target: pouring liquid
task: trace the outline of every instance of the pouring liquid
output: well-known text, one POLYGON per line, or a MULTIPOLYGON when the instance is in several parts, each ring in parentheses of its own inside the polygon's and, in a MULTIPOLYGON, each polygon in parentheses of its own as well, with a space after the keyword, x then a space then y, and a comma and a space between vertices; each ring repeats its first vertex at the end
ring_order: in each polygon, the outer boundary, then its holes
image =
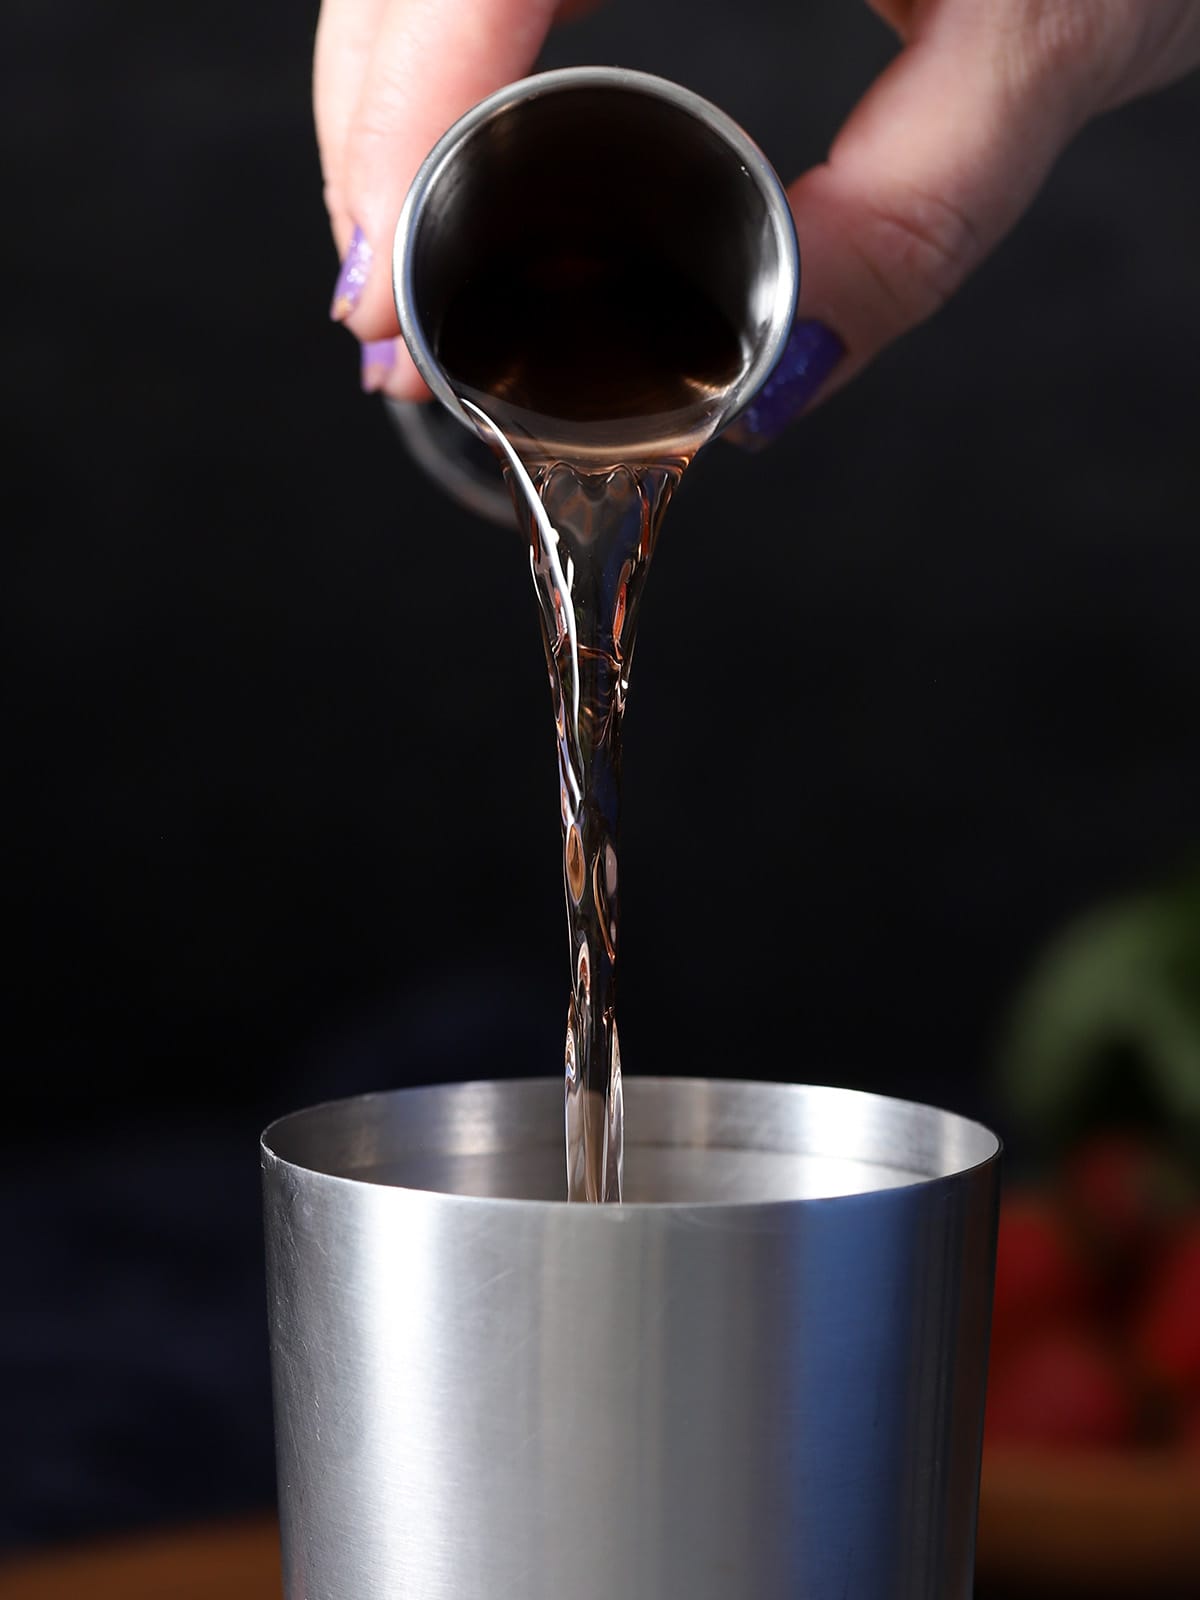
POLYGON ((665 511, 685 469, 723 421, 725 399, 748 363, 737 332, 723 312, 672 261, 607 247, 511 251, 478 262, 446 307, 435 344, 437 359, 466 410, 504 465, 520 527, 527 536, 551 686, 556 730, 571 971, 565 1054, 567 1193, 570 1200, 620 1201, 622 1180, 623 1112, 616 1006, 620 928, 618 843, 621 796, 621 731, 641 595, 665 511))

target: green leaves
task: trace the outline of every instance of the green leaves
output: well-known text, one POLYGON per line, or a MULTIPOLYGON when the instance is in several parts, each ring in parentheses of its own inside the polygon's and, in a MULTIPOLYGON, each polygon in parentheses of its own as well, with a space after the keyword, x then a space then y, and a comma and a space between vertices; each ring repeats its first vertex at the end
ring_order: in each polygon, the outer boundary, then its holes
POLYGON ((1168 1127, 1195 1148, 1200 1148, 1200 872, 1192 871, 1166 887, 1101 908, 1070 926, 1045 950, 1016 999, 999 1055, 1000 1089, 1009 1111, 1038 1135, 1052 1139, 1078 1130, 1080 1124, 1131 1111, 1168 1127))

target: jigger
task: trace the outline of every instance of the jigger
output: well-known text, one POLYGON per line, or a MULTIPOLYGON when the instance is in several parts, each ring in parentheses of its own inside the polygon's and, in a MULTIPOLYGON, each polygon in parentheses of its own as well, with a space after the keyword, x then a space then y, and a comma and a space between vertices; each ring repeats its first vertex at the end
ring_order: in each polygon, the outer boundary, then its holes
MULTIPOLYGON (((547 72, 516 82, 481 102, 445 133, 416 174, 398 222, 393 255, 394 287, 400 326, 415 363, 436 399, 468 427, 474 429, 437 357, 438 327, 453 293, 481 262, 576 239, 590 253, 643 251, 704 292, 737 333, 744 359, 740 371, 712 403, 724 426, 752 399, 778 360, 793 323, 799 280, 799 259, 792 216, 781 183, 761 150, 732 119, 698 95, 662 78, 621 68, 584 67, 547 72)), ((446 487, 455 494, 471 472, 436 431, 414 422, 418 457, 429 467, 429 447, 447 458, 446 487)))
POLYGON ((969 1600, 972 1576, 998 1195, 998 1140, 982 1126, 937 1109, 849 1090, 749 1082, 630 1078, 626 1084, 626 1203, 570 1206, 562 1198, 561 1085, 551 1076, 524 1082, 458 1084, 380 1094, 300 1111, 269 1127, 262 1140, 279 1491, 286 1600, 969 1600))

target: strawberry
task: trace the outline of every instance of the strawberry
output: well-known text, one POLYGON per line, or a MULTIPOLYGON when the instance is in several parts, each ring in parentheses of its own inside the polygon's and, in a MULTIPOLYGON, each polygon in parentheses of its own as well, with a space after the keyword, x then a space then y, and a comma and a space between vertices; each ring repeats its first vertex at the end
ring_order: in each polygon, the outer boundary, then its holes
POLYGON ((1101 1259, 1114 1272, 1138 1265, 1182 1216, 1190 1202, 1192 1186, 1189 1177, 1173 1155, 1141 1135, 1116 1129, 1093 1134, 1064 1159, 1060 1175, 1063 1203, 1101 1259))
POLYGON ((1145 1373, 1174 1395, 1192 1394, 1200 1399, 1200 1217, 1191 1221, 1166 1247, 1152 1269, 1132 1321, 1131 1347, 1145 1373))
POLYGON ((1015 1444, 1053 1448, 1123 1447, 1136 1439, 1139 1405, 1111 1345, 1085 1325, 1065 1323, 1033 1333, 1017 1347, 1002 1354, 994 1364, 988 1391, 985 1431, 986 1445, 1015 1444))
POLYGON ((1179 1447, 1187 1459, 1200 1467, 1200 1396, 1189 1404, 1181 1418, 1177 1437, 1179 1447))
POLYGON ((1000 1211, 992 1330, 993 1348, 1002 1349, 1018 1341, 1033 1329, 1081 1315, 1094 1303, 1097 1288, 1089 1265, 1060 1213, 1045 1196, 1027 1189, 1006 1197, 1000 1211))

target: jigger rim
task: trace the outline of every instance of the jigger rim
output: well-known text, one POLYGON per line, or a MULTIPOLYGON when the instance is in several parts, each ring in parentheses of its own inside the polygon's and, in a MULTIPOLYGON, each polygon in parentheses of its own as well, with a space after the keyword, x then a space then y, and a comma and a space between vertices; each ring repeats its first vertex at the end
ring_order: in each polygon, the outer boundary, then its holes
POLYGON ((650 73, 623 67, 581 66, 549 70, 522 78, 487 96, 451 125, 430 151, 416 173, 399 216, 393 244, 393 291, 402 335, 418 371, 432 393, 467 429, 476 429, 437 362, 416 310, 412 244, 424 205, 437 187, 446 166, 481 127, 520 103, 559 92, 601 88, 643 93, 689 114, 729 144, 748 176, 755 181, 766 203, 778 252, 779 266, 768 332, 742 376, 731 386, 721 425, 726 426, 752 400, 778 362, 793 326, 799 290, 800 262, 794 222, 784 186, 763 151, 735 120, 705 98, 675 82, 650 73))
POLYGON ((329 1100, 295 1110, 272 1121, 260 1135, 264 1169, 287 1168, 301 1180, 461 1206, 519 1208, 536 1213, 615 1219, 635 1213, 648 1219, 696 1212, 787 1215, 796 1207, 897 1203, 898 1196, 927 1194, 932 1186, 982 1182, 1003 1157, 1002 1139, 982 1122, 931 1104, 841 1086, 731 1078, 641 1076, 624 1084, 631 1148, 687 1148, 828 1157, 907 1173, 905 1180, 826 1194, 627 1200, 618 1205, 568 1204, 564 1184, 561 1199, 471 1193, 365 1175, 383 1158, 390 1165, 407 1155, 443 1158, 562 1148, 561 1081, 549 1076, 430 1083, 329 1100), (408 1143, 376 1144, 375 1137, 385 1125, 408 1143), (422 1142, 439 1134, 446 1143, 422 1142))

